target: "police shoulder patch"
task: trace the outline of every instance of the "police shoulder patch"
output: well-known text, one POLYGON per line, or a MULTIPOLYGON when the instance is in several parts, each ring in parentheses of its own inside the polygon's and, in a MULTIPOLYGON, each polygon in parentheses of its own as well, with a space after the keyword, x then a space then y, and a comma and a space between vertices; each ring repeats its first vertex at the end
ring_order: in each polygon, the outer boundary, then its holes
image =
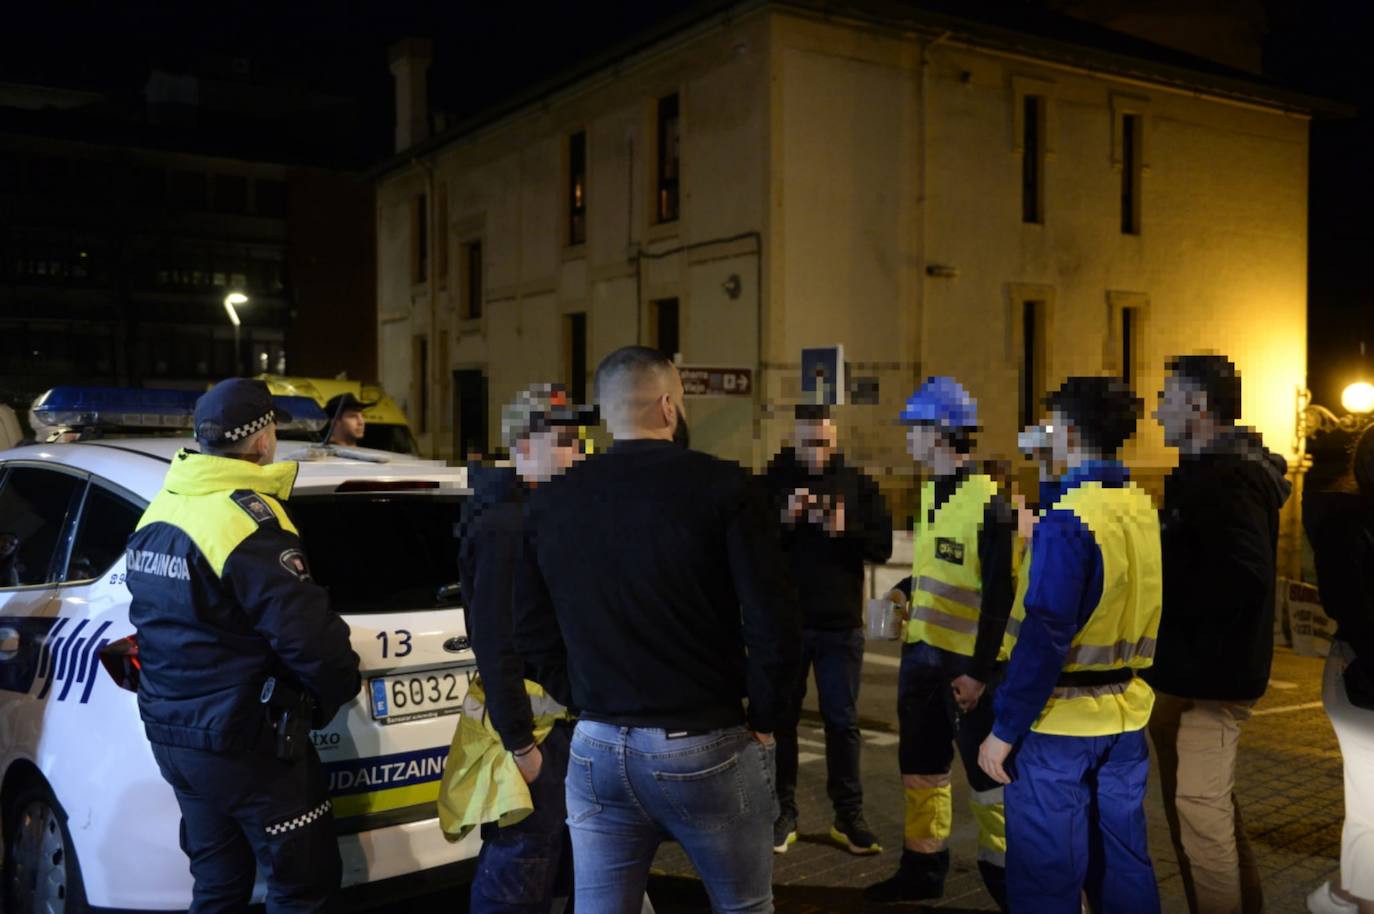
POLYGON ((282 552, 279 557, 279 561, 283 568, 302 582, 308 582, 312 580, 307 561, 303 552, 299 549, 291 548, 282 552))
POLYGON ((231 494, 231 500, 253 519, 260 526, 266 523, 276 521, 276 516, 271 507, 262 496, 251 490, 239 490, 231 494))

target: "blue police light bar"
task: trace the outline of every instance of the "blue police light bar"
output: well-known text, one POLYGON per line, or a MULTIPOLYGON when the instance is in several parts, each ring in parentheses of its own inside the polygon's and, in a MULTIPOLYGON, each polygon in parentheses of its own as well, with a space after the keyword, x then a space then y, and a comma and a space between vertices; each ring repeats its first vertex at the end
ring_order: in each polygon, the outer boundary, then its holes
POLYGON ((44 426, 69 428, 98 427, 123 427, 147 429, 178 429, 190 431, 195 401, 199 395, 193 391, 70 386, 52 388, 35 400, 32 411, 35 422, 44 426))
MULTIPOLYGON (((35 423, 44 427, 156 430, 192 433, 195 404, 201 394, 195 391, 155 389, 68 386, 50 389, 35 401, 32 410, 35 423)), ((329 420, 322 408, 309 398, 281 396, 272 399, 292 416, 292 422, 279 425, 279 431, 297 431, 315 434, 323 431, 329 420)))

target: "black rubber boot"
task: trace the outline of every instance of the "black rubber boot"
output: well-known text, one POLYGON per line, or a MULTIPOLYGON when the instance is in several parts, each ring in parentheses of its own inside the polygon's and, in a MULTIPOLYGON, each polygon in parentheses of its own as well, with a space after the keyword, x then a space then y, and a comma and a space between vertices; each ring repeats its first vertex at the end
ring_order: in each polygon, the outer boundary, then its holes
POLYGON ((942 897, 946 878, 950 864, 950 854, 947 849, 934 854, 926 854, 904 849, 897 873, 888 879, 867 887, 863 892, 864 901, 872 903, 892 903, 938 899, 942 897))
POLYGON ((1006 875, 1005 868, 986 861, 979 860, 978 867, 988 891, 1002 912, 1008 912, 1006 889, 1006 875))

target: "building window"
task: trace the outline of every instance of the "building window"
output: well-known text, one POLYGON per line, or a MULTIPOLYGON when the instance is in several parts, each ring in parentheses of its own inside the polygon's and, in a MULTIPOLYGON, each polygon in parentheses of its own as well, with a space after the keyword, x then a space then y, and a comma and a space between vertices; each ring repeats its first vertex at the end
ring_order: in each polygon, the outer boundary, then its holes
POLYGON ((674 221, 679 218, 680 197, 680 107, 677 93, 659 99, 657 107, 657 221, 661 223, 674 221))
POLYGON ((1044 385, 1045 359, 1045 329, 1044 324, 1045 302, 1037 300, 1024 300, 1022 306, 1021 398, 1020 411, 1021 427, 1034 424, 1039 420, 1041 404, 1045 391, 1044 385))
POLYGON ((1043 192, 1045 137, 1045 100, 1043 96, 1026 94, 1023 98, 1022 127, 1022 222, 1039 224, 1044 222, 1043 201, 1043 192))
POLYGON ((446 184, 441 184, 438 189, 437 198, 436 227, 438 231, 435 247, 436 273, 439 285, 443 287, 447 285, 448 269, 448 192, 446 184))
POLYGON ((573 313, 565 316, 565 364, 567 368, 565 382, 570 396, 575 403, 583 403, 587 402, 587 322, 585 313, 573 313))
POLYGON ((579 131, 569 136, 568 153, 568 237, 570 246, 584 243, 586 239, 586 131, 579 131))
POLYGON ((255 182, 255 210, 257 215, 272 218, 285 218, 287 214, 287 191, 285 181, 260 179, 255 182))
POLYGON ((428 434, 429 390, 428 365, 428 339, 424 336, 415 336, 413 339, 412 386, 416 408, 415 416, 418 434, 428 434))
POLYGON ((246 213, 248 208, 248 179, 242 176, 224 175, 217 175, 214 179, 214 209, 219 212, 233 214, 239 214, 246 213))
POLYGON ((1121 155, 1122 175, 1121 198, 1121 233, 1135 235, 1140 234, 1141 152, 1141 117, 1137 114, 1124 114, 1122 120, 1122 140, 1121 155))
POLYGON ((1121 346, 1120 360, 1122 380, 1134 390, 1134 373, 1136 365, 1135 352, 1137 324, 1135 308, 1126 307, 1121 310, 1120 318, 1121 324, 1120 340, 1121 346))
POLYGON ((465 270, 462 313, 465 319, 472 320, 481 319, 483 311, 482 245, 480 241, 473 241, 463 245, 463 266, 465 270))
POLYGON ((654 332, 655 336, 654 347, 670 360, 675 360, 680 352, 679 300, 675 298, 657 300, 652 303, 654 332))
POLYGON ((202 211, 206 209, 208 193, 208 176, 204 173, 178 170, 170 173, 169 194, 171 205, 180 209, 192 211, 202 211))

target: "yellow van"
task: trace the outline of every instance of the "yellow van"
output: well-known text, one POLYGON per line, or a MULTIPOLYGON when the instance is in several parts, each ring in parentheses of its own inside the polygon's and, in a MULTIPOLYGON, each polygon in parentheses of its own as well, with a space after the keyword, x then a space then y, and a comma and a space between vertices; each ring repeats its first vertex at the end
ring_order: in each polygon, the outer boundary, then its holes
POLYGON ((331 398, 349 392, 365 403, 374 403, 363 414, 367 425, 361 446, 387 451, 417 455, 418 451, 405 414, 380 386, 347 379, 294 377, 268 374, 256 376, 266 382, 273 396, 299 396, 312 399, 323 408, 331 398))

